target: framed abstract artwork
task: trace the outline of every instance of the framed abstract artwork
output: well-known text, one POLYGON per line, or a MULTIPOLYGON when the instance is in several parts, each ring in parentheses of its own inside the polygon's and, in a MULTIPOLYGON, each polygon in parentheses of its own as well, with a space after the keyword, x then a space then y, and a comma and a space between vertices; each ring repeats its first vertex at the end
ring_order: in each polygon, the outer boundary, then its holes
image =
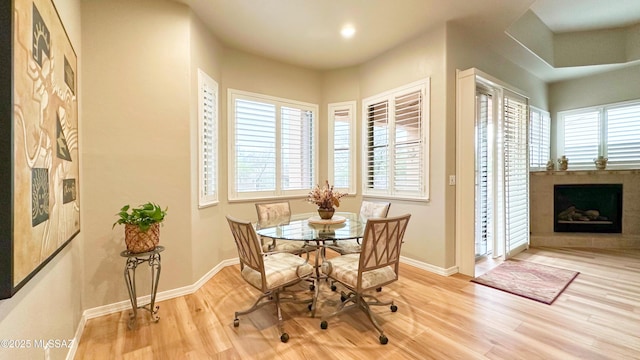
POLYGON ((77 56, 52 0, 12 0, 0 5, 0 98, 0 213, 0 299, 11 297, 52 260, 80 231, 79 166, 77 71, 77 56))

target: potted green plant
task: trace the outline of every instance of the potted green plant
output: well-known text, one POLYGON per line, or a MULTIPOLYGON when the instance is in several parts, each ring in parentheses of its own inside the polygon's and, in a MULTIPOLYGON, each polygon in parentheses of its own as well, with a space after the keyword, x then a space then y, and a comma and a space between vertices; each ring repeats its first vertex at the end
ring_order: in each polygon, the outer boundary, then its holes
POLYGON ((120 218, 113 224, 112 228, 119 224, 125 224, 125 241, 127 250, 133 253, 141 253, 153 250, 159 244, 159 228, 167 213, 168 208, 162 209, 159 205, 149 202, 132 209, 130 205, 126 205, 121 208, 119 213, 115 214, 120 218))

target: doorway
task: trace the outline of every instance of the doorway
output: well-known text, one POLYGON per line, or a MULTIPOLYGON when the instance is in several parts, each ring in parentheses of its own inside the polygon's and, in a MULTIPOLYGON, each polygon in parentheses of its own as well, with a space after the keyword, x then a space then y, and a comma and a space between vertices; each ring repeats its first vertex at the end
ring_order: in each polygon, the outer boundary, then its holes
POLYGON ((528 99, 493 78, 474 69, 458 72, 457 125, 457 148, 456 169, 458 180, 456 191, 456 237, 458 269, 463 274, 475 276, 476 259, 506 259, 529 247, 529 190, 528 149, 528 99))

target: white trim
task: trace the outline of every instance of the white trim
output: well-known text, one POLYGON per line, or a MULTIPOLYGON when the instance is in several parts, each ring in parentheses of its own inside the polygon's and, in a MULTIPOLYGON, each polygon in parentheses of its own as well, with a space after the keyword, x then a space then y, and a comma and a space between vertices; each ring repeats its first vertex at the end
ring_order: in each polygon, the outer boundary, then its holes
POLYGON ((443 276, 450 276, 459 272, 458 266, 454 266, 449 268, 443 268, 439 267, 412 259, 400 255, 400 262, 417 268, 423 270, 443 276))
POLYGON ((319 105, 283 98, 233 89, 229 88, 227 91, 227 121, 228 127, 227 131, 228 147, 227 155, 228 163, 227 167, 228 185, 228 201, 245 201, 266 198, 272 198, 294 196, 306 196, 311 189, 318 181, 318 173, 319 167, 318 163, 319 153, 318 139, 319 133, 319 105), (236 153, 235 132, 235 108, 234 104, 236 99, 240 99, 250 101, 260 101, 264 103, 273 104, 276 108, 276 144, 275 148, 276 152, 276 189, 272 191, 238 192, 236 189, 236 170, 235 157, 236 153), (280 148, 280 131, 281 121, 279 109, 283 106, 296 107, 302 110, 312 111, 313 115, 313 137, 311 141, 313 153, 310 166, 312 173, 312 180, 309 189, 289 190, 282 190, 281 177, 280 148))
MULTIPOLYGON (((208 272, 194 284, 157 293, 156 296, 156 302, 162 301, 186 295, 192 294, 226 266, 234 265, 239 263, 238 258, 235 258, 222 261, 208 272)), ((130 300, 126 300, 118 302, 88 309, 83 312, 83 316, 86 320, 105 315, 126 310, 131 308, 131 304, 130 300)), ((138 304, 150 303, 150 295, 146 295, 137 298, 138 304)))
MULTIPOLYGON (((420 202, 426 202, 430 200, 430 113, 430 78, 428 77, 423 79, 362 99, 361 104, 361 186, 363 196, 379 197, 420 202), (393 113, 395 108, 395 97, 400 96, 413 91, 422 91, 422 107, 420 125, 422 131, 421 138, 422 163, 423 169, 421 189, 414 191, 397 192, 393 187, 394 173, 388 175, 389 188, 383 190, 367 188, 368 174, 368 165, 367 161, 368 147, 368 138, 367 125, 368 127, 367 110, 368 106, 377 103, 387 101, 389 108, 389 113, 393 113)), ((390 134, 395 135, 395 117, 389 119, 389 124, 390 134)), ((394 151, 395 141, 392 136, 389 140, 389 147, 394 151)), ((394 171, 391 162, 393 154, 389 153, 388 159, 390 171, 394 171)))

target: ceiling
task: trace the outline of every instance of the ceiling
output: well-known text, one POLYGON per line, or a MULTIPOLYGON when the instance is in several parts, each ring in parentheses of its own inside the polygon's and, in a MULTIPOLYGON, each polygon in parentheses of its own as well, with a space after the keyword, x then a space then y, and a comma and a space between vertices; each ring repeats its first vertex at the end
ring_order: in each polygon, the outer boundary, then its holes
POLYGON ((377 56, 429 29, 451 21, 470 29, 478 38, 492 39, 492 49, 523 67, 541 79, 550 82, 612 69, 630 64, 586 66, 557 69, 552 67, 505 33, 506 29, 529 10, 533 11, 552 32, 578 31, 622 27, 640 23, 640 1, 634 0, 392 0, 177 0, 190 6, 193 10, 223 43, 231 47, 292 64, 315 69, 332 69, 357 65, 377 56), (356 29, 355 36, 349 40, 340 37, 340 28, 351 23, 356 29))

